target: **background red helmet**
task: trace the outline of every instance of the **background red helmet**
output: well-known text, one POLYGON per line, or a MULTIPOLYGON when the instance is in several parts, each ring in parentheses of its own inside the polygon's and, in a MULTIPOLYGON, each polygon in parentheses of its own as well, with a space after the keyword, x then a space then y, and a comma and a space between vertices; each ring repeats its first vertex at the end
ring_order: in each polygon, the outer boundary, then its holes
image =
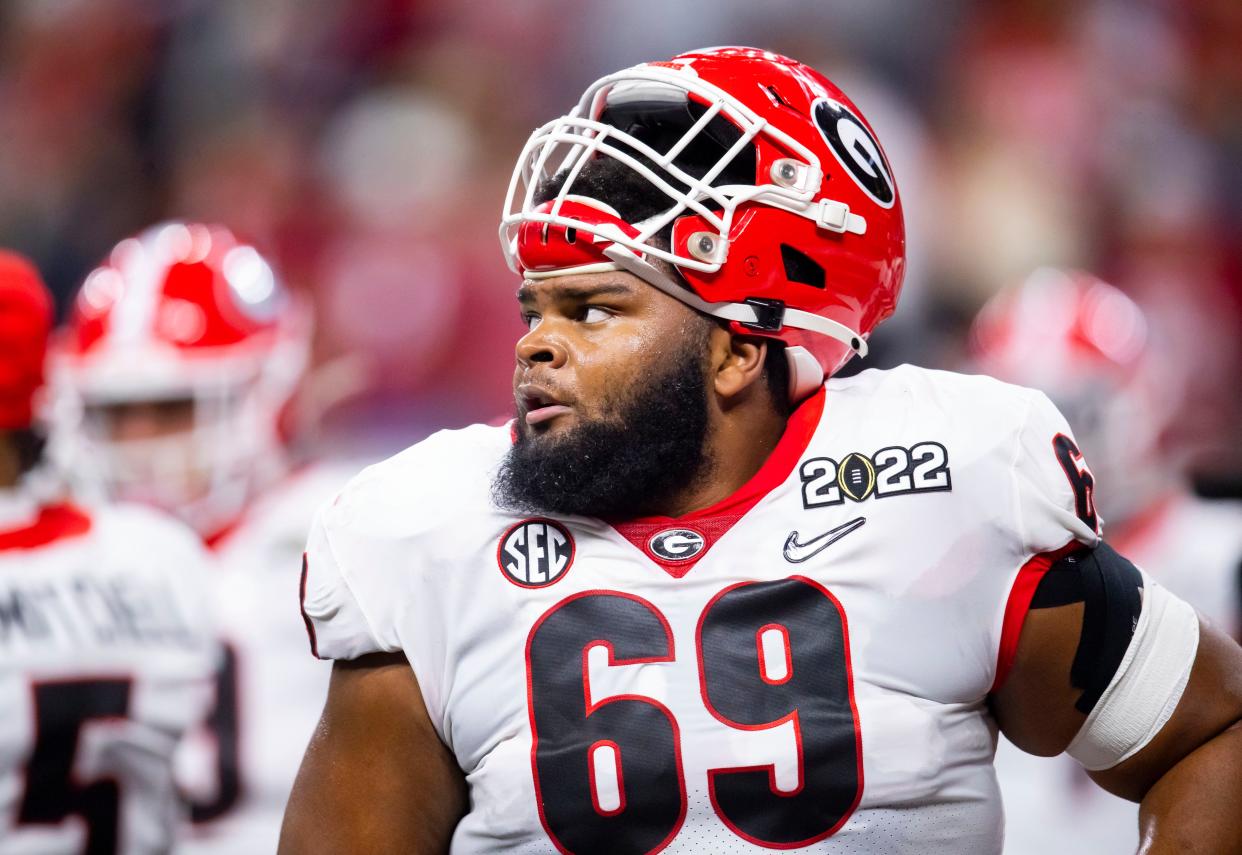
POLYGON ((1177 407, 1185 383, 1160 359, 1144 312, 1129 296, 1089 273, 1043 267, 1015 286, 1002 291, 984 305, 971 327, 970 344, 974 368, 1006 381, 1043 390, 1065 415, 1097 479, 1098 502, 1106 518, 1113 523, 1124 521, 1178 482, 1175 464, 1161 446, 1162 437, 1177 407))
POLYGON ((148 501, 182 517, 205 533, 232 520, 256 490, 283 464, 280 418, 305 369, 309 351, 309 312, 287 291, 262 253, 221 226, 168 221, 120 242, 83 283, 54 356, 53 452, 69 475, 118 498, 148 501), (194 425, 182 435, 122 441, 110 435, 108 408, 161 401, 192 401, 194 425))
POLYGON ((14 253, 0 250, 0 429, 22 429, 30 426, 33 419, 33 398, 43 382, 44 368, 48 337, 53 315, 51 298, 36 268, 24 258, 14 253))
POLYGON ((1090 273, 1042 267, 1016 286, 1003 290, 985 304, 973 322, 970 335, 971 353, 982 368, 1005 378, 1023 378, 1012 382, 1064 392, 1075 386, 1107 383, 1111 388, 1123 385, 1134 377, 1149 349, 1148 325, 1143 311, 1124 293, 1090 273))
POLYGON ((526 144, 511 180, 501 226, 501 242, 510 268, 531 279, 608 269, 626 269, 698 310, 729 321, 736 332, 776 337, 789 345, 791 396, 797 399, 813 390, 855 353, 866 355, 866 337, 895 309, 904 270, 904 230, 900 200, 887 159, 861 113, 837 87, 816 71, 787 57, 751 48, 725 47, 684 53, 667 62, 646 63, 605 77, 588 87, 574 111, 537 129, 526 144), (575 192, 575 179, 586 162, 599 156, 620 161, 668 197, 668 209, 640 223, 627 223, 608 205, 575 192), (534 193, 541 181, 563 173, 567 176, 555 198, 537 204, 534 193), (691 291, 663 274, 651 259, 672 263, 691 291), (652 240, 671 225, 671 247, 652 240))

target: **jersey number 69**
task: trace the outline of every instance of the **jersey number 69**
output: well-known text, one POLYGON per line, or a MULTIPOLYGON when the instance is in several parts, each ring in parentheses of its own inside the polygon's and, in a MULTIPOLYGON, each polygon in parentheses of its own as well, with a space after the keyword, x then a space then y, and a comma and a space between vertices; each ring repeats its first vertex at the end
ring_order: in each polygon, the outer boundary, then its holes
MULTIPOLYGON (((837 831, 856 808, 862 791, 861 744, 853 695, 846 619, 838 601, 811 579, 797 576, 782 580, 734 584, 715 595, 698 618, 695 642, 701 699, 708 713, 726 726, 743 731, 767 730, 792 723, 797 759, 797 780, 778 785, 776 764, 713 768, 706 775, 713 810, 728 828, 749 842, 769 848, 792 848, 822 840, 837 831)), ((588 662, 592 648, 604 647, 609 665, 668 662, 675 659, 674 638, 666 618, 650 602, 615 591, 585 591, 559 602, 536 622, 527 641, 528 699, 533 739, 532 762, 541 821, 554 844, 563 853, 647 853, 662 849, 676 836, 686 816, 687 798, 678 722, 669 709, 653 698, 632 693, 592 699, 588 662), (613 784, 603 799, 596 768, 608 769, 613 784)))

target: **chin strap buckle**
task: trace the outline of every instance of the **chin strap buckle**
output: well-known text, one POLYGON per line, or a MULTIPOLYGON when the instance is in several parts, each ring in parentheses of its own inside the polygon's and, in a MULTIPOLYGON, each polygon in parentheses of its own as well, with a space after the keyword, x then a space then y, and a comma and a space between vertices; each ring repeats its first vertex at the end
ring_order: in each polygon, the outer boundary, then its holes
POLYGON ((784 318, 786 307, 784 302, 780 300, 750 297, 744 301, 745 305, 750 306, 754 312, 756 319, 752 322, 740 322, 743 327, 762 332, 778 332, 784 327, 784 318))

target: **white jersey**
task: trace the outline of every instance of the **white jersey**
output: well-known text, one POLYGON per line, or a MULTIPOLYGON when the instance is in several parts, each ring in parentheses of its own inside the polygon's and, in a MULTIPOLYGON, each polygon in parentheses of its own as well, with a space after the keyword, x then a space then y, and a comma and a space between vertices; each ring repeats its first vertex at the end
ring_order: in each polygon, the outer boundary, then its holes
POLYGON ((0 851, 3 855, 162 854, 170 850, 182 808, 173 782, 172 757, 179 736, 205 713, 216 655, 203 598, 204 552, 192 533, 146 509, 115 506, 85 511, 68 504, 41 505, 20 490, 0 492, 0 851))
POLYGON ((992 764, 996 731, 984 701, 1008 670, 1031 594, 1053 551, 1097 541, 1087 472, 1062 418, 1042 394, 991 380, 907 367, 832 380, 799 408, 764 467, 735 496, 699 513, 612 525, 588 517, 520 517, 495 509, 489 495, 492 473, 510 445, 509 429, 477 426, 434 436, 357 477, 320 517, 310 536, 303 607, 320 657, 351 658, 373 651, 404 651, 414 669, 433 724, 466 775, 471 805, 452 838, 452 852, 762 852, 774 847, 832 853, 997 853, 1002 848, 1002 811, 992 764))
MULTIPOLYGON (((1242 626, 1239 614, 1239 571, 1242 567, 1242 507, 1235 502, 1207 502, 1188 493, 1179 493, 1161 501, 1109 540, 1114 547, 1156 580, 1183 599, 1218 628, 1236 637, 1242 626)), ((1111 795, 1093 784, 1078 764, 1067 756, 1049 759, 1027 755, 1002 739, 995 763, 1009 814, 1006 855, 1042 855, 1051 851, 1063 855, 1096 855, 1138 850, 1138 805, 1111 795)))
POLYGON ((225 666, 220 675, 209 728, 196 734, 181 759, 181 773, 193 798, 193 822, 177 848, 179 855, 275 853, 284 810, 294 779, 325 700, 330 667, 309 655, 305 624, 294 606, 306 532, 317 509, 340 490, 356 467, 323 464, 301 470, 273 488, 250 508, 239 524, 212 545, 216 564, 211 587, 218 623, 226 645, 225 666))

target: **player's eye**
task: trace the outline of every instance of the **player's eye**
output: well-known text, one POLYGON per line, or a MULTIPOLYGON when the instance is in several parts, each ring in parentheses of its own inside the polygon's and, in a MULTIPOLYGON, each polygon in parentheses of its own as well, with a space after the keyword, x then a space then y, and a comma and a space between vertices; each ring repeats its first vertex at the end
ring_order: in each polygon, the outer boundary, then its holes
POLYGON ((522 321, 529 331, 533 331, 541 319, 539 315, 531 313, 524 313, 522 316, 522 321))
POLYGON ((611 317, 611 313, 601 307, 593 306, 586 306, 581 313, 581 321, 585 323, 599 323, 611 317))

